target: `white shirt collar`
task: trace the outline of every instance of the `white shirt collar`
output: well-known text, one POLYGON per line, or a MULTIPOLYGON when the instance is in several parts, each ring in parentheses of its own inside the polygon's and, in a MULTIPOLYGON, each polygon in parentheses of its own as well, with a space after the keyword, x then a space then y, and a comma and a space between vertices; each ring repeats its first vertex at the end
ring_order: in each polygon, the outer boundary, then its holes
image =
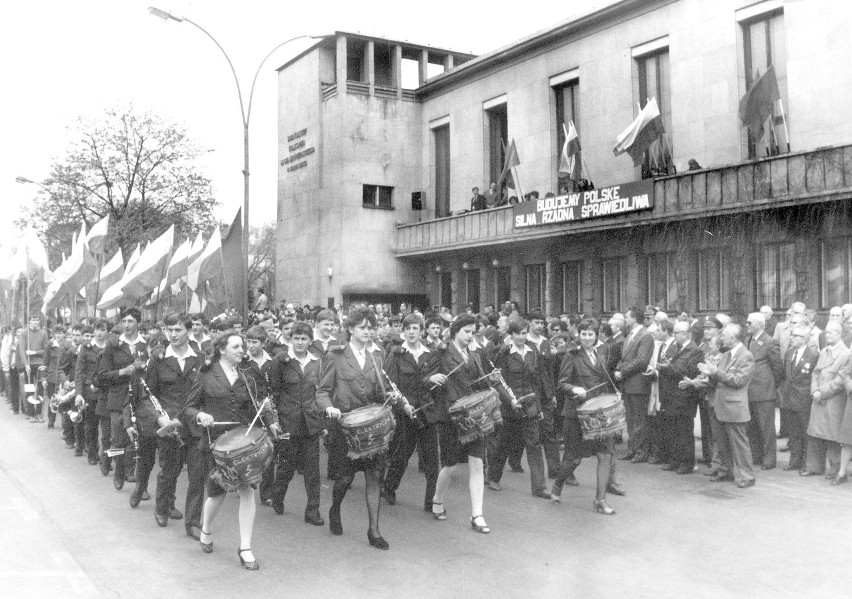
POLYGON ((191 345, 187 344, 186 351, 180 356, 177 355, 172 344, 169 344, 165 352, 164 357, 174 357, 177 359, 182 360, 187 358, 191 356, 193 357, 197 357, 197 355, 192 348, 191 345))
POLYGON ((268 353, 263 349, 261 357, 263 359, 258 359, 253 356, 249 354, 249 360, 254 362, 261 366, 271 359, 268 353))
POLYGON ((470 351, 475 351, 485 346, 479 344, 475 337, 473 337, 469 345, 467 347, 469 352, 470 351))
POLYGON ((526 345, 523 346, 523 350, 519 350, 516 344, 512 342, 509 352, 510 354, 514 353, 519 355, 523 358, 531 349, 526 345))
POLYGON ((119 338, 119 341, 122 342, 126 343, 128 345, 132 346, 141 341, 143 341, 142 336, 138 333, 137 333, 135 341, 131 342, 126 336, 125 333, 122 333, 119 338))
POLYGON ((302 364, 306 364, 311 361, 320 359, 308 350, 306 353, 306 357, 303 361, 298 358, 295 353, 292 346, 288 346, 288 355, 291 359, 296 360, 302 364))

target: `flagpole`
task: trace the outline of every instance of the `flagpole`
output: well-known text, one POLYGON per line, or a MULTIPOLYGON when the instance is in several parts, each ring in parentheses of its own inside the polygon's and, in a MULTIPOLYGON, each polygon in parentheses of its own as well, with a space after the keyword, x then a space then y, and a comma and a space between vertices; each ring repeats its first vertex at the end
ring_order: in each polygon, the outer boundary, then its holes
POLYGON ((102 270, 104 266, 104 262, 105 250, 106 244, 104 243, 102 250, 99 254, 99 265, 98 272, 95 289, 94 298, 92 298, 92 314, 93 318, 97 318, 97 303, 99 292, 99 288, 102 270))
POLYGON ((786 121, 786 117, 783 105, 783 101, 779 97, 778 102, 781 114, 782 121, 785 133, 785 139, 787 147, 787 152, 790 153, 790 140, 788 126, 786 121))

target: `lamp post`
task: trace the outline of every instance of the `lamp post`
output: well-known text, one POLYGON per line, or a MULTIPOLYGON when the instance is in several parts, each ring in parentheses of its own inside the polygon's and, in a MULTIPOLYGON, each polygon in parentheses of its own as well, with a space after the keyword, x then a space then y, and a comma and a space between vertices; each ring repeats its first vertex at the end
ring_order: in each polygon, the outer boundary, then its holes
POLYGON ((234 65, 222 46, 210 33, 201 26, 188 18, 175 15, 167 11, 150 6, 147 11, 152 15, 167 21, 186 22, 192 25, 206 35, 220 50, 227 62, 233 76, 237 91, 239 102, 244 135, 244 166, 243 170, 244 182, 242 249, 244 253, 243 268, 243 293, 242 310, 244 318, 248 318, 248 284, 249 274, 248 270, 249 252, 249 200, 250 196, 249 175, 249 127, 253 97, 256 82, 262 67, 275 51, 294 40, 305 38, 318 39, 323 39, 330 36, 324 35, 300 35, 286 40, 272 48, 260 62, 255 72, 249 94, 248 105, 244 103, 242 89, 234 65))

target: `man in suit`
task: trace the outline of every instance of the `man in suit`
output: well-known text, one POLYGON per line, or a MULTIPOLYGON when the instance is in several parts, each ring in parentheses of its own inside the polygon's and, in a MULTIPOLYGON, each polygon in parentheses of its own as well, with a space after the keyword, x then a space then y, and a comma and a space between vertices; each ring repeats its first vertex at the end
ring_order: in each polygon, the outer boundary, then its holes
POLYGON ((479 187, 472 187, 471 208, 470 206, 471 211, 476 211, 483 210, 487 207, 486 202, 486 197, 480 193, 479 187))
MULTIPOLYGON (((330 418, 339 419, 341 415, 357 408, 384 402, 385 398, 383 384, 378 374, 381 369, 381 355, 377 352, 370 352, 369 347, 377 322, 375 313, 367 308, 356 308, 349 312, 346 323, 350 336, 350 342, 344 346, 333 346, 325 358, 316 396, 317 405, 330 418)), ((340 511, 343 499, 357 472, 362 470, 365 476, 366 500, 369 518, 368 539, 371 545, 379 549, 388 549, 389 545, 379 532, 379 516, 380 494, 385 466, 385 455, 381 454, 361 459, 350 459, 347 455, 348 447, 341 428, 339 424, 330 427, 329 455, 338 473, 332 492, 332 505, 329 512, 329 524, 331 532, 336 535, 342 535, 343 531, 340 511)))
POLYGON ((811 407, 811 379, 819 356, 818 352, 806 344, 808 329, 802 325, 791 332, 790 346, 783 360, 785 367, 785 377, 780 387, 781 408, 782 413, 786 413, 789 426, 789 437, 790 459, 784 470, 804 470, 806 441, 811 407))
POLYGON ((810 476, 825 473, 827 478, 835 478, 839 469, 840 451, 840 444, 836 441, 846 405, 846 393, 843 383, 844 375, 848 375, 848 366, 850 351, 841 340, 842 328, 838 322, 829 322, 826 327, 826 339, 827 345, 820 353, 811 380, 811 395, 812 399, 806 453, 806 467, 801 476, 810 476), (830 466, 826 472, 826 457, 830 466))
POLYGON ((775 403, 777 399, 776 379, 780 380, 783 376, 783 366, 778 342, 764 331, 765 322, 762 314, 756 312, 748 315, 747 322, 749 335, 745 345, 754 358, 754 369, 748 392, 749 404, 751 415, 748 432, 752 453, 756 464, 761 464, 764 470, 774 469, 776 465, 775 403))
POLYGON ((722 329, 722 339, 725 346, 731 349, 722 354, 718 366, 701 362, 698 366, 699 371, 708 377, 709 391, 712 397, 714 436, 716 440, 720 461, 719 470, 711 480, 718 482, 726 480, 735 480, 738 488, 747 488, 755 484, 751 452, 746 430, 750 418, 748 396, 748 388, 751 381, 754 368, 754 358, 741 342, 742 331, 740 325, 728 324, 722 329))
POLYGON ((649 364, 646 374, 651 381, 651 391, 647 408, 646 426, 648 430, 649 444, 648 464, 670 464, 671 438, 670 421, 661 414, 661 403, 662 391, 659 379, 659 366, 667 364, 675 353, 675 344, 673 336, 674 324, 666 318, 655 321, 655 328, 652 334, 655 340, 653 357, 649 364))
POLYGON ((607 366, 610 372, 614 372, 617 365, 621 358, 625 339, 624 328, 624 316, 620 313, 614 313, 610 318, 608 323, 612 331, 612 336, 606 342, 608 354, 608 362, 607 366))
POLYGON ((761 315, 763 315, 765 321, 765 325, 764 329, 771 338, 774 334, 775 329, 778 324, 778 320, 777 320, 771 307, 767 305, 763 305, 759 311, 761 315))
POLYGON ((637 307, 632 307, 625 312, 624 319, 625 339, 621 358, 617 364, 613 379, 621 384, 625 406, 629 439, 628 444, 628 453, 621 459, 629 459, 634 463, 648 461, 649 443, 646 425, 647 409, 651 387, 651 383, 645 372, 654 352, 654 339, 645 327, 638 323, 643 317, 643 311, 637 307))
POLYGON ((690 322, 678 321, 674 326, 674 350, 666 354, 669 358, 657 366, 659 380, 661 415, 665 423, 665 430, 670 431, 669 455, 670 463, 662 469, 676 472, 680 475, 691 474, 695 466, 695 452, 693 436, 693 425, 697 395, 695 388, 690 386, 682 388, 677 384, 685 377, 694 378, 699 375, 698 364, 703 360, 703 353, 691 339, 690 322))

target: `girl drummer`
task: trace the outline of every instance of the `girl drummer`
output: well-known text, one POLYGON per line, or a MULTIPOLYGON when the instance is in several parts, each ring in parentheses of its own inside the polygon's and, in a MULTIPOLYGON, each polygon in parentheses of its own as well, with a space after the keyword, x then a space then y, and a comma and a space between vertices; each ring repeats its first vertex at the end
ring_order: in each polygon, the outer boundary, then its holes
MULTIPOLYGON (((248 425, 255 419, 256 411, 252 395, 256 393, 252 384, 238 369, 244 354, 244 344, 241 335, 232 330, 220 334, 212 343, 212 362, 201 371, 201 375, 193 386, 183 410, 185 420, 207 429, 200 437, 201 450, 207 462, 209 471, 215 474, 216 470, 211 449, 212 442, 224 431, 213 427, 214 422, 235 421, 248 425)), ((259 565, 251 550, 251 542, 256 508, 255 485, 240 484, 237 489, 240 502, 239 513, 240 547, 238 553, 242 565, 249 570, 257 570, 259 565)), ((204 552, 209 553, 213 551, 212 526, 225 497, 226 491, 212 475, 207 481, 207 498, 203 507, 200 543, 204 552)), ((265 411, 260 418, 268 423, 270 430, 274 432, 279 425, 275 422, 271 411, 265 411)))
POLYGON ((433 499, 432 512, 435 520, 445 520, 447 514, 443 504, 446 491, 459 463, 467 462, 469 469, 469 484, 471 507, 471 526, 476 532, 489 534, 490 530, 483 516, 484 475, 483 464, 486 453, 485 439, 480 438, 463 445, 452 426, 449 416, 449 407, 460 398, 488 388, 486 380, 476 381, 485 375, 477 352, 469 352, 468 348, 477 326, 474 316, 462 314, 450 326, 450 342, 440 357, 440 374, 433 375, 429 381, 442 387, 442 391, 436 394, 436 404, 439 414, 438 428, 439 432, 439 458, 441 466, 433 499))
POLYGON ((589 399, 616 391, 606 368, 608 361, 607 346, 596 347, 597 342, 598 322, 587 317, 578 326, 580 346, 567 352, 560 369, 559 387, 566 395, 562 412, 564 418, 565 452, 551 492, 552 501, 559 503, 563 484, 578 485, 572 473, 584 457, 596 455, 598 461, 596 495, 593 505, 597 512, 611 516, 616 513, 606 502, 607 490, 623 496, 623 491, 611 481, 615 439, 611 436, 593 440, 584 440, 576 409, 589 399))

